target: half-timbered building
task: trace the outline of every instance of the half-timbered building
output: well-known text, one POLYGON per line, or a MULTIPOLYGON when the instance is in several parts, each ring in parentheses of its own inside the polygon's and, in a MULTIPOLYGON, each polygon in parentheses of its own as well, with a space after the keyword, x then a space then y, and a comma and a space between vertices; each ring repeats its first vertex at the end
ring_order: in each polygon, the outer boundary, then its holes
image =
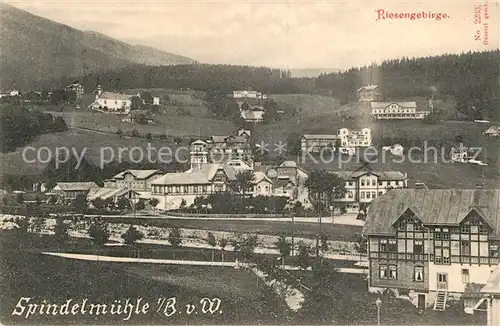
POLYGON ((371 202, 362 234, 368 239, 369 267, 369 291, 382 291, 388 289, 395 289, 406 292, 415 305, 424 308, 432 305, 437 310, 445 310, 447 299, 461 297, 470 283, 485 285, 490 274, 499 263, 500 227, 500 190, 474 189, 469 190, 445 189, 434 190, 420 189, 397 189, 389 192, 371 202))

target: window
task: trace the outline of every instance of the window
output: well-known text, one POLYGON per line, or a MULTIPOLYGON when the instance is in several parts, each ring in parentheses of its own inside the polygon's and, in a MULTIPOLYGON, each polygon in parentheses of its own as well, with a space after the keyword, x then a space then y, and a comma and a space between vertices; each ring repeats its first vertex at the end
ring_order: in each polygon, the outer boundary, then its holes
POLYGON ((389 279, 397 279, 397 266, 395 265, 389 265, 389 279))
POLYGON ((380 239, 379 246, 379 251, 382 252, 386 252, 387 250, 387 239, 380 239))
POLYGON ((424 276, 424 271, 422 266, 415 266, 414 269, 414 281, 419 282, 423 282, 424 276))
POLYGON ((115 101, 115 104, 118 104, 118 101, 115 101))
POLYGON ((389 239, 388 247, 388 251, 392 252, 396 252, 397 250, 397 243, 396 239, 389 239))
POLYGON ((470 233, 470 226, 465 224, 463 226, 462 224, 461 231, 463 233, 470 233))
POLYGON ((187 186, 185 186, 183 187, 184 191, 185 194, 189 193, 189 187, 187 186))
POLYGON ((382 190, 381 192, 380 190, 378 193, 378 196, 382 196, 383 194, 382 190))
POLYGON ((360 199, 365 199, 365 192, 361 191, 363 192, 360 192, 360 199))
POLYGON ((399 231, 405 231, 406 227, 406 225, 404 221, 403 221, 399 223, 398 228, 399 231))
POLYGON ((461 271, 462 279, 462 283, 466 284, 469 283, 469 270, 467 269, 462 269, 461 271))
POLYGON ((348 198, 352 198, 350 199, 354 198, 354 195, 352 191, 348 191, 347 195, 348 193, 348 198))
POLYGON ((376 186, 376 180, 373 179, 372 182, 372 186, 376 186))
POLYGON ((479 227, 479 233, 488 233, 488 231, 485 225, 484 224, 480 224, 479 227))
POLYGON ((414 231, 421 231, 423 230, 422 225, 417 222, 414 226, 414 231))
POLYGON ((207 185, 203 185, 202 188, 202 190, 205 194, 208 190, 208 189, 207 185))
POLYGON ((370 198, 371 193, 370 192, 366 192, 366 199, 370 199, 371 197, 370 198))
POLYGON ((449 264, 450 262, 450 253, 449 248, 443 248, 443 263, 445 264, 449 264))
POLYGON ((372 198, 376 198, 376 192, 372 192, 372 198))
POLYGON ((499 257, 499 246, 497 244, 493 243, 492 242, 489 246, 489 256, 492 257, 499 257))
POLYGON ((461 241, 460 244, 461 255, 470 255, 470 241, 461 241))
POLYGON ((382 279, 386 279, 388 278, 387 271, 387 266, 385 265, 381 265, 380 268, 380 278, 382 279))
POLYGON ((365 186, 365 180, 362 179, 361 182, 361 186, 365 186))
POLYGON ((198 186, 193 186, 193 193, 198 193, 198 186))
POLYGON ((423 240, 415 240, 414 243, 414 253, 423 253, 423 240))

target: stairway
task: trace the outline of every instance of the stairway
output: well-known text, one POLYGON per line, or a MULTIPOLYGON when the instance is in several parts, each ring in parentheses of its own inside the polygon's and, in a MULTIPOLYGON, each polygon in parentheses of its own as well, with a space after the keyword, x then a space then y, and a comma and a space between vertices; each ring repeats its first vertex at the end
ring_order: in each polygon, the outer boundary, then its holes
POLYGON ((436 299, 434 304, 434 308, 432 309, 437 310, 444 311, 446 307, 447 297, 447 291, 445 290, 438 290, 436 299))

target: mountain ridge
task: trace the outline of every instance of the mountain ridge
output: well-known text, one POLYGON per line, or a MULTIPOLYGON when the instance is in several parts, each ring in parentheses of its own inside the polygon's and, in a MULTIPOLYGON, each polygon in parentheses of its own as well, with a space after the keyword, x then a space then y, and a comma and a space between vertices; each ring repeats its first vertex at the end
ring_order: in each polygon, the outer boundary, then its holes
POLYGON ((75 75, 90 75, 105 70, 123 68, 132 65, 140 64, 156 66, 163 65, 192 64, 198 63, 193 59, 147 46, 129 44, 96 31, 80 30, 33 14, 2 2, 0 9, 0 40, 2 47, 0 54, 1 69, 0 88, 4 89, 15 88, 23 89, 28 88, 34 88, 48 80, 62 80, 75 75))

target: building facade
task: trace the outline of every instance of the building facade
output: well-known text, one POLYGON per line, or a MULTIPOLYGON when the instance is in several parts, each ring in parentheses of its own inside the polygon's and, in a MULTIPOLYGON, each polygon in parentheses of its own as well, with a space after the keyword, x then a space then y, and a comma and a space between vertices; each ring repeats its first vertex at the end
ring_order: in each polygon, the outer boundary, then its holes
POLYGON ((89 107, 90 109, 119 114, 127 114, 130 112, 132 103, 132 96, 124 94, 111 92, 103 92, 100 86, 98 86, 97 92, 95 100, 89 107))
POLYGON ((71 91, 75 92, 77 100, 81 98, 84 93, 84 88, 81 84, 77 83, 73 83, 73 84, 66 86, 65 89, 67 91, 71 91))
POLYGON ((77 198, 77 196, 82 195, 86 197, 90 190, 94 188, 99 188, 97 184, 93 182, 58 182, 52 190, 55 195, 58 204, 66 204, 77 198))
POLYGON ((337 136, 340 141, 341 148, 347 148, 370 147, 372 144, 372 140, 371 129, 367 128, 364 128, 360 130, 350 130, 346 128, 342 128, 337 131, 337 136))
POLYGON ((431 111, 417 111, 417 106, 416 102, 371 102, 371 112, 374 119, 379 120, 421 120, 425 118, 431 111))
POLYGON ((339 139, 338 135, 328 134, 304 134, 301 138, 301 149, 302 153, 319 153, 325 149, 331 150, 329 149, 334 150, 336 144, 339 139))
POLYGON ((366 85, 368 86, 364 86, 357 89, 358 97, 359 101, 376 101, 380 100, 381 96, 381 93, 378 85, 366 85))
POLYGON ((116 175, 112 178, 104 181, 104 187, 109 188, 124 188, 141 192, 146 192, 151 190, 151 184, 153 180, 165 174, 165 173, 159 170, 126 170, 116 175))
POLYGON ((346 193, 344 197, 335 200, 336 203, 341 205, 348 212, 358 212, 361 204, 367 204, 371 202, 375 199, 383 195, 390 189, 405 188, 408 186, 408 179, 407 174, 399 171, 330 171, 341 179, 344 180, 345 184, 346 193))
POLYGON ((369 267, 369 291, 381 291, 387 289, 407 291, 409 299, 420 308, 432 307, 437 310, 444 310, 448 299, 461 297, 468 284, 485 284, 491 273, 500 262, 499 252, 500 238, 500 190, 473 189, 469 190, 441 189, 437 190, 417 189, 392 190, 371 203, 362 234, 368 239, 369 267))

